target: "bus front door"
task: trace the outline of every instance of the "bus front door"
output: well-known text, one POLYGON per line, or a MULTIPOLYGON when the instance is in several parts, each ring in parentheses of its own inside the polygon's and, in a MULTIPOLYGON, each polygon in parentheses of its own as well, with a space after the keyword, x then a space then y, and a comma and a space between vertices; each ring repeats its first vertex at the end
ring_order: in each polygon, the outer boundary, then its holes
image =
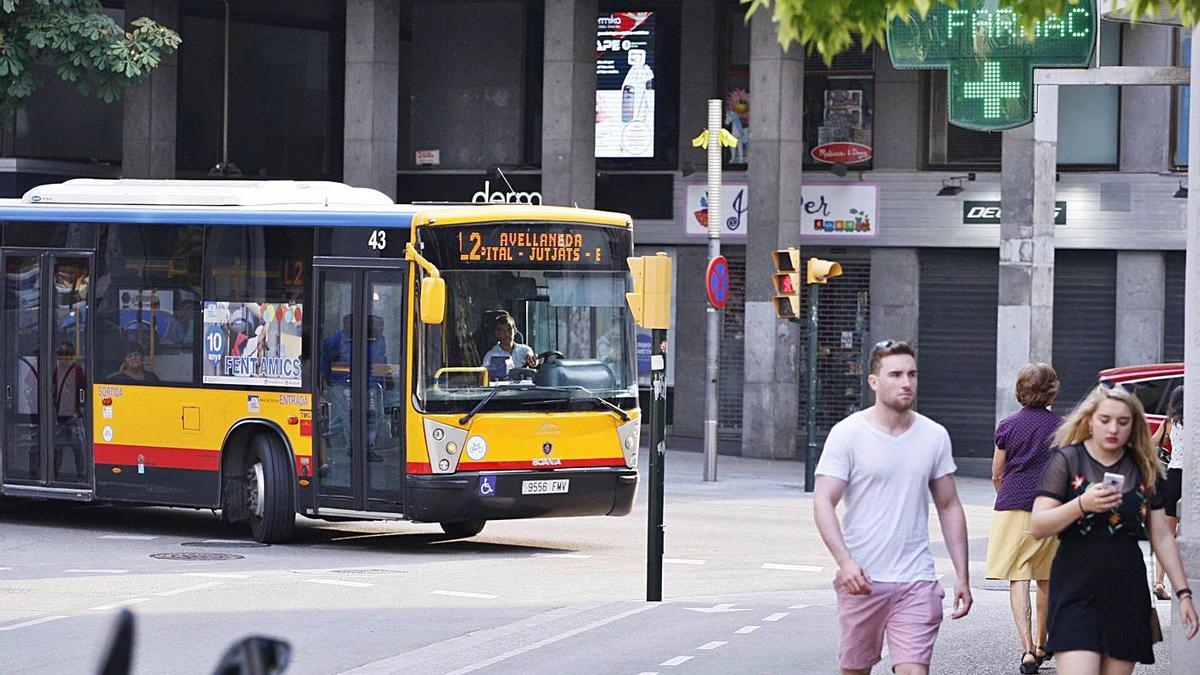
POLYGON ((92 273, 92 255, 83 252, 8 250, 2 254, 3 279, 0 306, 0 386, 3 395, 0 404, 0 438, 4 492, 11 494, 40 490, 85 498, 92 486, 92 458, 88 410, 90 398, 90 333, 87 325, 92 273))
POLYGON ((405 383, 408 371, 404 362, 406 270, 402 267, 376 267, 388 261, 317 260, 314 265, 318 296, 316 342, 317 365, 314 443, 317 453, 316 479, 319 511, 334 515, 341 511, 402 513, 405 472, 405 383))

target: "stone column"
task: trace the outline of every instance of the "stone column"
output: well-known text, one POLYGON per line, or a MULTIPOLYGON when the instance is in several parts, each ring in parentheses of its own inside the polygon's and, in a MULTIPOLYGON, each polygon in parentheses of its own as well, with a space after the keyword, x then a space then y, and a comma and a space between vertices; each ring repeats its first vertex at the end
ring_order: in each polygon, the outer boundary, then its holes
POLYGON ((1116 366, 1126 366, 1161 362, 1163 355, 1163 344, 1165 321, 1165 277, 1166 271, 1165 256, 1160 251, 1118 251, 1117 256, 1117 291, 1115 352, 1116 366))
POLYGON ((870 297, 870 335, 872 343, 888 339, 909 341, 916 344, 918 340, 920 275, 919 254, 916 248, 876 248, 871 250, 870 297))
MULTIPOLYGON (((709 98, 723 98, 725 93, 716 91, 717 50, 712 47, 720 43, 721 14, 716 0, 692 0, 688 5, 688 10, 681 13, 680 52, 685 55, 680 64, 679 131, 679 163, 681 167, 689 161, 699 174, 703 174, 706 164, 706 151, 692 146, 691 140, 707 127, 707 102, 709 98)), ((702 178, 698 175, 691 180, 702 178)))
MULTIPOLYGON (((176 133, 178 74, 177 53, 164 56, 160 64, 145 81, 127 89, 123 94, 123 119, 122 178, 174 178, 176 169, 176 133)), ((126 0, 126 21, 142 17, 148 17, 178 32, 180 28, 177 0, 126 0)))
POLYGON ((742 416, 742 451, 745 456, 780 458, 796 457, 796 434, 798 415, 797 345, 800 335, 799 327, 776 318, 773 307, 772 250, 788 246, 799 246, 801 222, 801 176, 804 147, 802 118, 803 100, 804 50, 795 44, 786 54, 780 49, 769 11, 756 12, 751 20, 750 123, 753 135, 748 173, 749 217, 746 256, 744 390, 742 416))
MULTIPOLYGON (((1170 169, 1169 155, 1172 145, 1171 141, 1172 125, 1164 115, 1159 123, 1145 124, 1146 110, 1171 111, 1172 88, 1157 86, 1131 86, 1120 88, 1120 167, 1122 172, 1160 172, 1170 169)), ((1126 24, 1122 26, 1122 66, 1161 66, 1173 63, 1174 27, 1141 23, 1136 25, 1126 24)))
MULTIPOLYGON (((1200 420, 1200 188, 1195 199, 1188 198, 1187 209, 1185 315, 1185 401, 1183 436, 1185 452, 1184 456, 1182 500, 1179 506, 1180 530, 1178 542, 1189 588, 1200 590, 1200 425, 1193 420, 1200 420)), ((1187 640, 1185 629, 1178 612, 1178 601, 1173 600, 1170 634, 1170 651, 1171 673, 1177 675, 1192 674, 1200 660, 1200 640, 1187 640)), ((1189 128, 1200 128, 1200 26, 1192 31, 1191 50, 1191 81, 1189 100, 1189 128)), ((1190 185, 1200 185, 1200 143, 1190 143, 1188 150, 1188 179, 1190 185)))
POLYGON ((1002 217, 999 247, 999 275, 997 343, 996 417, 1000 419, 1016 411, 1015 384, 1017 373, 1027 362, 1052 362, 1054 275, 1054 216, 1058 99, 1057 85, 1036 87, 1037 105, 1034 123, 1002 134, 1002 217))
MULTIPOLYGON (((670 337, 675 353, 673 402, 673 435, 697 438, 703 437, 705 412, 705 383, 707 358, 706 325, 708 302, 703 283, 680 283, 675 287, 676 321, 670 337)), ((708 264, 706 250, 703 246, 678 246, 676 250, 675 270, 676 278, 681 280, 703 279, 708 264)))
POLYGON ((595 202, 595 46, 598 11, 598 0, 545 0, 542 151, 542 196, 545 204, 591 208, 595 202))
POLYGON ((344 146, 343 182, 358 187, 374 188, 394 199, 396 195, 399 112, 397 94, 399 79, 399 3, 388 0, 348 0, 346 7, 346 49, 344 146))

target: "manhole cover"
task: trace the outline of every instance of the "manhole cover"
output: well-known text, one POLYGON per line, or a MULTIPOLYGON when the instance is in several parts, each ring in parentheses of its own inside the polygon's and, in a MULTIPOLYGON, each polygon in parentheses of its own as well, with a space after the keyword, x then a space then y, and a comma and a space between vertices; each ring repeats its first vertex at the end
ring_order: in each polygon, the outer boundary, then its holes
POLYGON ((203 540, 205 541, 183 542, 182 546, 206 547, 213 548, 255 548, 268 547, 271 545, 266 543, 239 541, 210 540, 203 540))
POLYGON ((401 570, 373 569, 334 569, 328 571, 331 573, 349 575, 377 575, 398 576, 407 574, 407 571, 401 570))
POLYGON ((169 560, 194 561, 216 561, 242 559, 245 557, 239 554, 223 553, 185 552, 178 552, 176 553, 164 553, 152 554, 149 556, 156 559, 169 560))

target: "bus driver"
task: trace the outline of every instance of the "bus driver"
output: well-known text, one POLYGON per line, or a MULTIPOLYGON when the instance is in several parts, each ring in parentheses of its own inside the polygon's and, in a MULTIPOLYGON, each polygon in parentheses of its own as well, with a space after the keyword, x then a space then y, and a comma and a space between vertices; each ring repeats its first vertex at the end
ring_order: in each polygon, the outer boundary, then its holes
POLYGON ((505 379, 514 367, 537 367, 537 357, 529 346, 514 342, 515 326, 515 321, 509 313, 502 313, 496 316, 495 328, 498 341, 484 356, 482 365, 488 369, 489 376, 494 379, 505 379))

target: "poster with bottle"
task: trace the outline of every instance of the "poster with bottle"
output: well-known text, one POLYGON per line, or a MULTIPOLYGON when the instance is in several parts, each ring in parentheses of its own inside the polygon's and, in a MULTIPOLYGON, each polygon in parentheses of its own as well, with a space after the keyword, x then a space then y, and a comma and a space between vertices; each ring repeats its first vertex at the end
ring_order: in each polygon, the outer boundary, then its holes
POLYGON ((620 11, 600 14, 597 25, 595 139, 595 157, 600 158, 653 158, 655 154, 654 134, 655 96, 654 11, 620 11))

